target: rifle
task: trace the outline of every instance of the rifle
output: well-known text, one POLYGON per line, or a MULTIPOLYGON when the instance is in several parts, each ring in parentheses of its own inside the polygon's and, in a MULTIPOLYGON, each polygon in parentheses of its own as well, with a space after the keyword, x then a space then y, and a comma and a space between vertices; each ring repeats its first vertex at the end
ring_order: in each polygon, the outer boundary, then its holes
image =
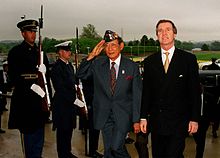
MULTIPOLYGON (((45 92, 45 96, 43 97, 42 106, 42 110, 46 112, 49 112, 50 104, 51 104, 48 90, 48 86, 46 78, 45 73, 38 71, 38 83, 40 86, 45 92)), ((42 50, 42 43, 41 30, 43 27, 43 5, 41 5, 41 17, 39 19, 39 52, 38 63, 38 67, 41 67, 39 66, 44 65, 44 54, 42 50)))
MULTIPOLYGON (((87 130, 88 126, 88 110, 86 104, 84 104, 84 107, 80 107, 80 114, 83 124, 83 129, 85 132, 85 155, 88 155, 88 144, 87 140, 88 134, 87 130)), ((76 72, 78 68, 78 60, 79 48, 78 31, 78 27, 76 27, 76 43, 75 47, 76 51, 75 52, 75 62, 76 72)), ((77 84, 76 90, 77 98, 83 102, 86 103, 85 100, 82 89, 77 84)))

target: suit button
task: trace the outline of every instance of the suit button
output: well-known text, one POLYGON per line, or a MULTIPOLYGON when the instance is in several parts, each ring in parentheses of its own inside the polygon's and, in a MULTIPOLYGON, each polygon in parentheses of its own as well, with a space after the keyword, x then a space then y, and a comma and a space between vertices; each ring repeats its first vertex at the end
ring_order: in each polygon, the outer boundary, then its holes
POLYGON ((162 109, 160 109, 159 112, 162 112, 162 109))

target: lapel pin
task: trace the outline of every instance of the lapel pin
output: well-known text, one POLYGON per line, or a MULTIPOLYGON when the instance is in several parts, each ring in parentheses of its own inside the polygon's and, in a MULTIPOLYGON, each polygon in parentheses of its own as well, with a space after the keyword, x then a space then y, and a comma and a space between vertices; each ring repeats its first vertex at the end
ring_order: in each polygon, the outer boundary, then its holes
POLYGON ((125 74, 125 70, 122 70, 122 74, 125 74))

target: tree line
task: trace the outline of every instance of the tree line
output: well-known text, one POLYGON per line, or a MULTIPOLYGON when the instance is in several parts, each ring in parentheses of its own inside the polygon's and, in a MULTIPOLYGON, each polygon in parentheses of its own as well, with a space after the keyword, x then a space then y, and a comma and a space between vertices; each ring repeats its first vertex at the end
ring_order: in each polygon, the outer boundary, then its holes
MULTIPOLYGON (((125 41, 125 47, 123 51, 125 53, 133 55, 140 55, 147 52, 153 52, 158 51, 159 46, 159 42, 156 40, 146 35, 143 35, 141 39, 137 40, 125 41)), ((80 52, 84 54, 86 54, 92 50, 95 46, 102 38, 97 32, 95 26, 91 24, 88 24, 82 28, 82 32, 79 38, 79 44, 80 52)), ((176 47, 186 50, 190 51, 194 48, 201 48, 201 50, 208 51, 219 51, 220 49, 220 43, 219 41, 207 42, 208 43, 202 42, 189 42, 177 40, 175 42, 176 47)), ((55 45, 66 40, 72 40, 73 42, 72 49, 73 53, 75 50, 76 42, 76 38, 72 38, 63 40, 59 40, 52 38, 45 37, 43 40, 43 49, 45 53, 50 53, 55 52, 54 44, 55 45)), ((1 42, 0 43, 0 53, 3 54, 7 54, 10 49, 17 44, 21 42, 22 41, 3 41, 1 42)))

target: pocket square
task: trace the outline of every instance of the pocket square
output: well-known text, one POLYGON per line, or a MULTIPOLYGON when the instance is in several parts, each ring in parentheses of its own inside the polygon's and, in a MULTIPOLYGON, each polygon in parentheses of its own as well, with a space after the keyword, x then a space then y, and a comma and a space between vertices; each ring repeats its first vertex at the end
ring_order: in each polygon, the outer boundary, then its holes
POLYGON ((182 73, 180 76, 179 74, 179 78, 182 78, 183 77, 182 73))
POLYGON ((124 77, 126 78, 124 79, 128 80, 132 80, 133 78, 133 76, 128 76, 130 75, 124 77))

